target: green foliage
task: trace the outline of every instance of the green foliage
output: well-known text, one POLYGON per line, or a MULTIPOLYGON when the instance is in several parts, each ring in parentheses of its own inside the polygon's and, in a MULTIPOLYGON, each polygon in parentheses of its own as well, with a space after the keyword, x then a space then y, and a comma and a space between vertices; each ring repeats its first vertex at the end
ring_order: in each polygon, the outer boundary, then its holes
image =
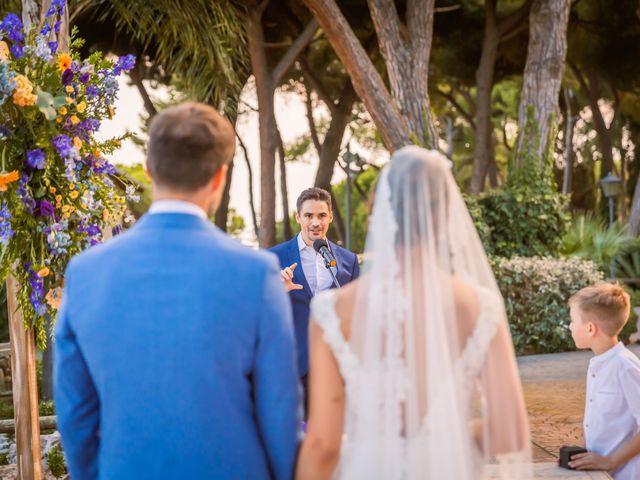
POLYGON ((231 236, 239 236, 243 232, 246 227, 245 219, 240 215, 237 212, 234 208, 229 208, 228 214, 227 227, 227 233, 231 236))
POLYGON ((491 245, 491 229, 485 220, 482 208, 477 197, 467 195, 463 195, 465 203, 473 221, 475 227, 481 240, 483 245, 488 252, 490 252, 491 245))
MULTIPOLYGON (((361 192, 352 183, 351 192, 351 210, 352 214, 351 225, 351 250, 355 252, 363 252, 364 250, 368 226, 369 208, 369 204, 378 176, 378 170, 374 168, 367 168, 358 176, 357 183, 360 188, 361 192)), ((333 191, 339 205, 337 207, 347 223, 346 213, 346 179, 333 187, 333 191)))
POLYGON ((567 302, 570 296, 580 289, 601 280, 603 276, 596 264, 579 258, 523 257, 515 256, 511 258, 494 258, 492 262, 498 285, 504 297, 515 348, 518 354, 545 353, 573 350, 575 347, 568 328, 570 320, 567 302))
POLYGON ((53 401, 52 400, 48 400, 46 401, 41 401, 38 406, 39 408, 39 415, 42 416, 50 416, 55 415, 55 406, 53 401))
POLYGON ((46 458, 47 464, 51 472, 54 477, 59 478, 63 476, 67 473, 67 469, 64 457, 61 446, 57 444, 47 453, 46 458))
POLYGON ((0 400, 0 419, 13 419, 14 417, 14 409, 13 404, 11 400, 0 400))
POLYGON ((557 192, 552 178, 533 162, 528 167, 522 168, 518 174, 511 177, 504 187, 481 194, 476 200, 482 212, 481 218, 472 208, 472 215, 488 253, 501 257, 522 256, 555 256, 559 251, 570 221, 567 211, 568 197, 557 192), (488 241, 482 221, 486 224, 490 233, 488 241))
POLYGON ((602 269, 607 269, 613 259, 629 249, 631 240, 627 232, 626 226, 615 224, 609 227, 603 222, 590 215, 577 215, 574 220, 563 241, 562 254, 591 260, 598 264, 602 269))
POLYGON ((0 465, 9 465, 9 463, 8 452, 4 452, 0 453, 0 465))
POLYGON ((127 208, 138 218, 146 213, 152 202, 152 184, 143 164, 142 163, 134 165, 118 165, 118 170, 131 179, 139 186, 138 193, 140 197, 140 201, 138 202, 127 201, 127 208))
POLYGON ((238 98, 245 80, 243 76, 247 71, 248 59, 242 7, 229 0, 218 0, 214 2, 203 0, 182 1, 166 0, 151 2, 132 2, 125 0, 113 0, 103 3, 107 13, 102 13, 103 18, 107 16, 113 18, 118 28, 155 53, 155 59, 170 74, 175 75, 192 98, 209 103, 221 109, 235 109, 234 101, 238 98))

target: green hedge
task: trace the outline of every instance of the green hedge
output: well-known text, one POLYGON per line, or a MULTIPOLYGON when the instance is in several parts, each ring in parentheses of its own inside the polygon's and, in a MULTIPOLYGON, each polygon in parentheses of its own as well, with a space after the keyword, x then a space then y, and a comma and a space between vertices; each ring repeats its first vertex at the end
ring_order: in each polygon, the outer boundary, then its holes
POLYGON ((584 287, 603 279, 603 275, 595 263, 577 258, 525 257, 515 257, 509 258, 492 258, 492 264, 499 287, 504 297, 515 348, 518 354, 545 353, 575 350, 568 326, 570 321, 567 301, 572 294, 584 287))

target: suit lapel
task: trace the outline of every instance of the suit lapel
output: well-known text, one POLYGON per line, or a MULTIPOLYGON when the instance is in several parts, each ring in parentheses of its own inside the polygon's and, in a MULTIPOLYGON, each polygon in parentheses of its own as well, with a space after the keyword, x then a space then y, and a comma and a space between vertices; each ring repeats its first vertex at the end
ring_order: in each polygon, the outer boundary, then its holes
POLYGON ((294 283, 304 286, 304 291, 311 297, 313 296, 311 292, 310 287, 304 273, 300 256, 300 251, 298 245, 298 236, 296 236, 290 241, 289 256, 289 265, 296 263, 298 264, 296 269, 294 271, 294 283))
MULTIPOLYGON (((341 286, 345 285, 349 282, 350 278, 347 274, 349 267, 345 261, 344 257, 341 253, 337 245, 330 241, 331 250, 336 260, 336 267, 337 269, 336 276, 341 286)), ((332 285, 332 288, 335 288, 335 285, 332 285)))

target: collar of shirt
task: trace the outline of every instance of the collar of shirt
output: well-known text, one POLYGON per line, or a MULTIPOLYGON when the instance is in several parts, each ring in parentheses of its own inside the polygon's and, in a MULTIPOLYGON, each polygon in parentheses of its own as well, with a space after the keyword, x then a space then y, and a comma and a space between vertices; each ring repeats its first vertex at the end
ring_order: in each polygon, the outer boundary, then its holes
POLYGON ((194 215, 206 220, 207 216, 203 209, 193 203, 180 200, 159 200, 153 202, 148 211, 149 214, 170 213, 194 215))
POLYGON ((599 367, 602 363, 607 361, 621 353, 624 346, 622 342, 618 342, 617 344, 605 352, 599 355, 592 357, 589 363, 589 367, 599 367))
MULTIPOLYGON (((313 252, 317 253, 313 247, 306 244, 303 238, 301 233, 299 233, 297 237, 297 240, 299 251, 305 250, 303 249, 308 248, 313 252)), ((327 245, 330 251, 332 250, 330 244, 327 240, 327 245)))

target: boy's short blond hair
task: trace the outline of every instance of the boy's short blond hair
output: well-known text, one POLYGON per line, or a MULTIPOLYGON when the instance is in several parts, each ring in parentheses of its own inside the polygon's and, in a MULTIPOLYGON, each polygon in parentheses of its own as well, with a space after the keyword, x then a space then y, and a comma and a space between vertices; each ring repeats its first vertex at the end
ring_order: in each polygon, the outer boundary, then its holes
POLYGON ((606 335, 615 336, 622 330, 628 319, 630 311, 630 297, 618 283, 610 283, 602 281, 582 289, 573 295, 568 302, 570 307, 576 307, 589 317, 589 321, 596 323, 606 335))

